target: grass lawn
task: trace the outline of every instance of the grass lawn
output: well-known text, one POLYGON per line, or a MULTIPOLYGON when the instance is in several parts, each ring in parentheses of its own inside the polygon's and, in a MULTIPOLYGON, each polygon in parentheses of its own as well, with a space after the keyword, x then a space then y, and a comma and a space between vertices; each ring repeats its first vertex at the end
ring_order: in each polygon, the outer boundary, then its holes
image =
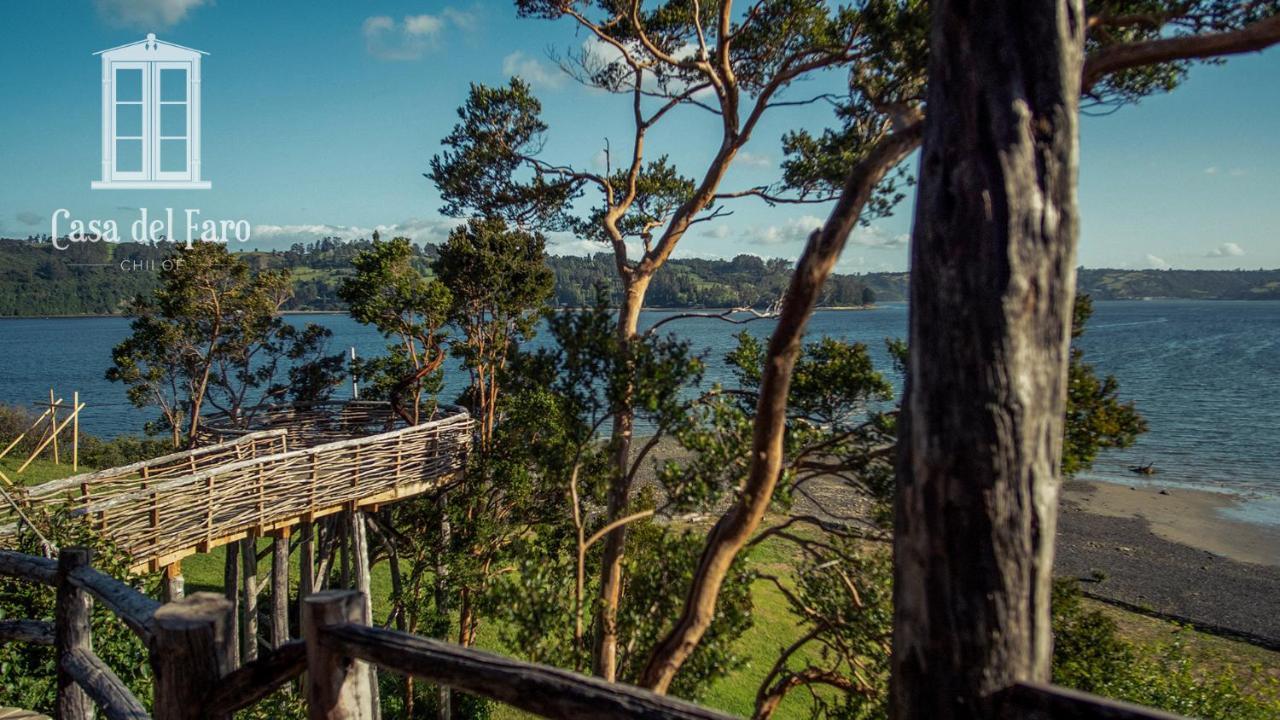
POLYGON ((17 469, 26 461, 26 454, 11 451, 10 455, 0 460, 0 469, 15 485, 24 486, 35 485, 92 470, 82 465, 74 473, 70 462, 69 453, 62 464, 54 464, 51 459, 44 458, 48 453, 47 449, 39 459, 32 462, 21 474, 17 474, 17 469))

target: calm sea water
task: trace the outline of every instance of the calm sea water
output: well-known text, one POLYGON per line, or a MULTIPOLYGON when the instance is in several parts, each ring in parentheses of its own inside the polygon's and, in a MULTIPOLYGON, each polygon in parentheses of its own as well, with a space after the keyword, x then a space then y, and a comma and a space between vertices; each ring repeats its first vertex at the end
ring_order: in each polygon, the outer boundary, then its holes
MULTIPOLYGON (((1222 490, 1240 494, 1248 501, 1235 513, 1252 521, 1280 523, 1280 302, 1154 301, 1150 302, 1098 302, 1083 343, 1088 361, 1119 379, 1123 397, 1135 401, 1151 427, 1132 449, 1104 453, 1089 476, 1119 482, 1136 482, 1128 467, 1153 462, 1159 472, 1153 480, 1170 485, 1222 490)), ((139 432, 148 415, 127 404, 122 387, 102 378, 113 346, 129 332, 127 318, 59 318, 55 319, 0 319, 0 403, 30 403, 47 397, 50 386, 68 400, 75 389, 86 404, 82 424, 84 431, 105 436, 139 432)), ((809 336, 830 335, 868 343, 880 367, 890 367, 883 339, 905 335, 906 305, 888 304, 867 312, 818 312, 811 323, 809 336)), ((733 335, 741 329, 766 337, 773 325, 766 320, 740 327, 709 320, 680 320, 665 326, 708 354, 708 383, 724 378, 723 356, 734 344, 733 335)), ((377 334, 341 315, 293 316, 294 322, 315 322, 333 329, 335 350, 353 345, 362 356, 377 354, 385 344, 377 334)), ((467 380, 456 368, 446 376, 446 397, 458 392, 467 380)), ((642 324, 652 323, 668 313, 655 311, 644 314, 642 324)))

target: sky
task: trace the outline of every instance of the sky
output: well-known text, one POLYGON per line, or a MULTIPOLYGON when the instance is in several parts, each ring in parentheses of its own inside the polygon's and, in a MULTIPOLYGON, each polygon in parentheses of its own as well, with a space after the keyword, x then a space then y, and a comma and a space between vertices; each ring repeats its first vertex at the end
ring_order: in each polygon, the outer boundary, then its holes
MULTIPOLYGON (((5 0, 0 10, 0 236, 19 237, 50 232, 54 211, 65 208, 60 235, 71 220, 114 219, 126 229, 145 207, 153 217, 167 208, 198 210, 200 219, 244 221, 253 228, 249 247, 281 248, 329 235, 356 239, 373 231, 439 243, 457 222, 438 213, 442 202, 423 173, 452 126, 470 83, 498 84, 517 74, 533 85, 550 128, 543 156, 558 163, 599 171, 606 141, 620 154, 630 147, 630 100, 584 87, 562 74, 549 56, 582 48, 587 39, 572 23, 518 18, 508 2, 448 3, 413 0, 290 1, 212 0, 5 0), (149 31, 163 40, 209 52, 202 62, 203 176, 210 190, 90 190, 100 170, 100 65, 93 52, 141 39, 149 31)), ((1087 267, 1150 268, 1280 268, 1280 48, 1197 69, 1178 91, 1082 123, 1079 197, 1082 217, 1079 263, 1087 267)), ((828 208, 816 205, 776 207, 745 199, 727 207, 733 214, 695 227, 680 243, 677 256, 730 258, 741 253, 794 259, 828 208)), ((767 184, 779 176, 780 136, 794 127, 818 130, 832 122, 830 108, 819 104, 778 110, 763 122, 724 183, 725 191, 767 184)), ((912 208, 908 200, 891 216, 855 233, 838 267, 843 272, 905 270, 912 208)), ((705 164, 718 141, 717 119, 695 108, 671 114, 649 135, 649 153, 668 155, 689 175, 705 164)), ((561 234, 552 238, 550 252, 575 255, 604 247, 561 234)), ((796 99, 840 80, 832 75, 791 91, 796 99)))

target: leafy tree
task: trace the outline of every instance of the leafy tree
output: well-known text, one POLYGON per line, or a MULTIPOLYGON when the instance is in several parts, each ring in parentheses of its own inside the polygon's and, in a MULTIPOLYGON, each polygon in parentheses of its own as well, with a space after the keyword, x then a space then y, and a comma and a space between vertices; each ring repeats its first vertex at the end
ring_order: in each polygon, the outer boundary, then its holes
POLYGON ((439 280, 452 293, 448 319, 462 334, 461 340, 451 343, 451 352, 460 359, 472 378, 466 398, 480 424, 480 449, 487 448, 493 432, 499 389, 499 377, 505 367, 507 354, 515 344, 530 339, 542 308, 551 295, 554 276, 546 264, 545 239, 539 234, 510 229, 502 219, 472 219, 451 232, 448 241, 440 247, 432 268, 439 280))
MULTIPOLYGON (((644 684, 661 691, 668 684, 706 626, 725 567, 747 544, 768 505, 756 498, 772 495, 783 463, 781 445, 786 429, 786 401, 806 322, 855 224, 890 209, 899 195, 893 189, 893 170, 921 143, 926 125, 924 101, 926 61, 944 50, 961 54, 974 48, 1003 49, 1007 43, 982 39, 929 48, 928 39, 952 37, 963 30, 1005 28, 990 22, 975 26, 960 19, 929 15, 951 5, 908 1, 867 2, 850 11, 860 32, 849 46, 860 52, 850 68, 849 95, 837 102, 837 116, 843 127, 825 131, 818 137, 799 132, 783 139, 789 153, 780 190, 757 189, 753 194, 772 202, 821 197, 837 200, 825 225, 811 235, 784 298, 780 318, 770 342, 751 452, 752 466, 740 499, 721 519, 709 537, 699 580, 672 635, 662 645, 666 658, 653 657, 644 684)), ((1177 71, 1176 64, 1264 47, 1280 39, 1275 3, 1223 3, 1210 1, 1191 3, 1091 3, 1087 17, 1053 22, 1044 19, 1063 9, 1046 5, 1038 10, 1009 10, 1020 18, 1036 18, 1037 22, 1010 22, 1008 43, 1015 44, 1013 27, 1023 31, 1069 28, 1078 35, 1033 41, 1021 48, 1029 52, 1063 52, 1059 67, 1068 68, 1060 79, 1048 82, 1044 95, 1032 94, 1045 103, 1065 86, 1068 98, 1053 117, 1059 124, 1046 123, 1036 136, 1036 150, 1027 150, 1020 158, 1042 158, 1041 150, 1060 159, 1074 156, 1062 148, 1073 142, 1077 108, 1075 82, 1080 79, 1085 97, 1120 105, 1174 85, 1142 81, 1135 69, 1154 66, 1153 73, 1177 71)), ((936 328, 955 328, 942 318, 960 306, 973 315, 994 310, 973 310, 979 289, 1004 288, 1008 280, 973 280, 950 296, 936 292, 942 284, 923 265, 954 260, 975 273, 1011 266, 978 262, 988 256, 985 252, 959 253, 953 248, 921 250, 922 221, 943 218, 956 207, 953 194, 937 193, 917 203, 916 239, 913 243, 913 377, 917 359, 937 364, 951 348, 975 347, 972 337, 941 342, 925 351, 920 348, 921 306, 936 307, 939 317, 927 324, 936 328), (924 200, 938 200, 939 213, 926 212, 924 200)), ((914 623, 915 631, 934 633, 940 649, 902 651, 910 642, 901 636, 895 662, 937 656, 958 658, 960 653, 946 650, 963 640, 951 624, 914 623)), ((923 596, 926 560, 932 559, 970 570, 981 563, 939 553, 896 565, 918 584, 897 592, 923 596)), ((1073 236, 1074 205, 1048 223, 1026 222, 1016 227, 1046 229, 1073 236)), ((972 98, 986 98, 989 91, 1024 87, 1016 80, 1002 86, 970 74, 966 88, 972 98)), ((925 687, 900 687, 898 712, 910 715, 926 712, 912 704, 925 687)), ((1034 411, 1026 416, 1048 424, 1049 432, 1028 431, 1018 437, 1052 438, 1060 428, 1053 413, 1034 411)), ((962 684, 967 676, 989 684, 991 676, 964 663, 943 674, 962 684)), ((966 228, 963 222, 927 237, 950 238, 972 233, 972 226, 983 224, 978 213, 966 228)), ((941 451, 942 443, 936 442, 924 449, 939 455, 936 467, 953 467, 961 452, 941 451)), ((935 110, 961 98, 961 90, 948 96, 937 82, 930 89, 935 110)), ((987 143, 942 145, 962 149, 977 147, 1001 153, 1011 141, 1004 137, 987 143)), ((954 116, 929 125, 939 132, 937 143, 952 137, 954 116)), ((925 534, 942 524, 916 516, 909 532, 925 534)), ((1000 423, 975 424, 970 417, 965 428, 954 428, 945 441, 953 447, 966 430, 1000 423)), ((995 373, 986 366, 969 374, 1004 378, 1021 376, 1006 367, 995 373)), ((1075 166, 1065 162, 1036 165, 1035 177, 1075 166)), ((1029 306, 1063 310, 1070 304, 1058 296, 1029 306)), ((969 68, 977 61, 956 57, 935 67, 969 68)), ((1025 94, 1007 102, 995 102, 1003 113, 1027 103, 1025 94)), ((1047 563, 1040 562, 1037 598, 1046 594, 1047 563)), ((1073 185, 1074 176, 1045 181, 1058 192, 1073 185)), ((960 167, 999 167, 1001 162, 986 157, 960 167)), ((1016 326, 1016 321, 1007 318, 976 327, 1001 328, 1016 326)), ((981 580, 958 578, 948 589, 957 591, 981 580)), ((980 363, 1006 359, 994 351, 976 358, 980 363)), ((956 115, 970 120, 986 112, 956 110, 956 115)), ((903 508, 941 507, 903 499, 903 508)), ((921 459, 905 452, 914 464, 903 463, 904 478, 921 459)), ((991 672, 1014 673, 1012 660, 991 672)), ((985 118, 973 132, 988 132, 992 124, 985 118)), ((950 383, 928 384, 935 391, 950 391, 950 383)), ((1017 281, 1037 288, 1046 284, 1023 277, 1017 281)), ((929 160, 921 166, 940 173, 940 165, 929 160)), ((915 669, 915 680, 938 674, 915 669)), ((926 407, 951 407, 941 397, 926 407)), ((954 605, 939 601, 935 606, 941 614, 954 605)), ((732 18, 727 2, 721 6, 722 18, 732 18)), ((904 479, 902 496, 917 486, 904 479)), ((967 444, 986 449, 996 445, 979 441, 967 444)), ((1061 283, 1049 282, 1048 292, 1058 293, 1061 283)), ((1071 264, 1059 258, 1054 267, 1059 271, 1071 264)), ((1030 261, 1025 256, 1015 270, 1022 272, 1030 261)), ((992 60, 1004 72, 1015 66, 992 60)), ((1055 473, 1061 457, 1054 455, 1051 465, 1055 473)), ((986 475, 978 468, 961 476, 986 475)), ((952 281, 957 275, 944 272, 939 277, 952 281)), ((975 417, 992 412, 988 404, 975 417)), ((1029 451, 1017 456, 1025 461, 1033 455, 1029 451)), ((1015 527, 1041 527, 1032 521, 1015 527)), ((1065 247, 1048 243, 1052 253, 1065 247)), ((1053 392, 1042 395, 1052 406, 1053 392)), ((1035 635, 1035 642, 1044 643, 1043 633, 1035 635)), ((948 419, 961 417, 952 408, 948 419)), ((1037 602, 1041 614, 1048 602, 1037 602)), ((967 627, 979 637, 992 637, 967 627)), ((1046 59, 1045 71, 1055 66, 1046 59)))
MULTIPOLYGON (((442 368, 446 358, 444 329, 452 300, 449 291, 441 282, 424 277, 413 265, 414 250, 408 238, 398 237, 384 243, 375 236, 374 243, 350 260, 356 273, 343 281, 338 294, 348 305, 351 316, 359 322, 371 325, 392 342, 387 345, 387 355, 358 362, 352 372, 370 384, 371 397, 385 397, 396 414, 407 424, 417 424, 423 412, 423 396, 433 398, 441 386, 442 368)), ((434 412, 434 405, 426 408, 428 416, 434 412)))
MULTIPOLYGON (((820 101, 821 97, 780 102, 781 93, 824 70, 845 65, 862 53, 856 42, 859 25, 857 13, 815 0, 765 0, 746 13, 734 13, 731 2, 692 6, 681 0, 646 6, 599 2, 565 3, 542 0, 519 0, 516 4, 521 16, 570 21, 604 50, 570 53, 563 64, 583 83, 623 97, 631 109, 630 147, 616 164, 608 146, 604 172, 569 167, 541 158, 542 137, 548 128, 539 117, 540 107, 527 85, 516 79, 504 88, 473 87, 456 128, 445 140, 446 151, 433 158, 428 176, 438 184, 448 214, 500 215, 515 222, 569 227, 610 247, 621 288, 616 331, 625 344, 637 337, 639 313, 653 279, 690 227, 723 215, 719 204, 735 198, 766 195, 763 189, 723 192, 720 186, 734 160, 751 139, 762 118, 785 105, 820 101), (648 148, 650 130, 665 118, 703 111, 720 134, 715 154, 705 165, 687 172, 648 148), (642 246, 638 259, 629 256, 628 241, 642 246)), ((616 612, 624 581, 622 564, 626 525, 609 531, 600 565, 600 632, 593 665, 597 674, 612 680, 617 668, 616 612)), ((633 494, 627 471, 635 414, 625 394, 611 430, 614 472, 607 512, 615 520, 627 515, 633 494)))
MULTIPOLYGON (((692 400, 684 399, 700 377, 702 363, 690 354, 686 343, 650 334, 631 344, 621 342, 602 295, 593 309, 549 315, 546 324, 555 344, 514 356, 502 416, 493 445, 503 464, 503 474, 535 488, 529 509, 517 515, 533 521, 525 532, 515 534, 510 556, 516 571, 499 575, 486 600, 486 611, 498 618, 505 640, 527 658, 587 670, 600 625, 591 621, 591 597, 599 593, 597 575, 588 572, 589 563, 598 560, 609 526, 624 522, 636 528, 637 539, 628 555, 628 570, 639 571, 619 605, 619 629, 623 638, 618 677, 635 681, 659 630, 670 622, 697 561, 698 534, 652 520, 654 515, 711 501, 711 492, 686 491, 679 502, 647 494, 630 514, 613 521, 599 512, 606 504, 613 469, 610 446, 598 436, 622 406, 624 396, 636 398, 641 417, 656 433, 631 460, 627 472, 636 474, 658 442, 688 423, 692 400)), ((742 563, 731 572, 728 604, 679 689, 688 696, 696 696, 709 682, 735 666, 731 643, 749 624, 748 576, 742 563)))
POLYGON ((325 395, 341 376, 341 360, 323 353, 330 331, 310 324, 300 332, 281 318, 279 312, 289 293, 288 272, 271 270, 252 273, 246 263, 217 243, 199 243, 178 252, 173 270, 168 270, 152 296, 137 296, 130 305, 132 334, 113 349, 113 364, 106 374, 107 379, 125 384, 130 401, 137 407, 155 406, 161 414, 148 430, 167 429, 175 446, 196 443, 203 410, 208 405, 225 413, 231 423, 245 426, 265 403, 285 396, 290 387, 279 382, 282 362, 291 361, 290 380, 308 380, 293 393, 316 398, 325 395))

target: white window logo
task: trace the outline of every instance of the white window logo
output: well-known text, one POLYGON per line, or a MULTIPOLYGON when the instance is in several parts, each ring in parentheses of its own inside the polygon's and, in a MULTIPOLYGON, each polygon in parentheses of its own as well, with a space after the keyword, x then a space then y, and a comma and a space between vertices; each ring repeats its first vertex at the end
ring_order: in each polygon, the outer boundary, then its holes
POLYGON ((200 62, 204 52, 157 40, 154 34, 147 34, 146 39, 100 52, 102 71, 102 153, 101 180, 91 182, 92 189, 209 189, 212 183, 201 180, 200 129, 200 62))

